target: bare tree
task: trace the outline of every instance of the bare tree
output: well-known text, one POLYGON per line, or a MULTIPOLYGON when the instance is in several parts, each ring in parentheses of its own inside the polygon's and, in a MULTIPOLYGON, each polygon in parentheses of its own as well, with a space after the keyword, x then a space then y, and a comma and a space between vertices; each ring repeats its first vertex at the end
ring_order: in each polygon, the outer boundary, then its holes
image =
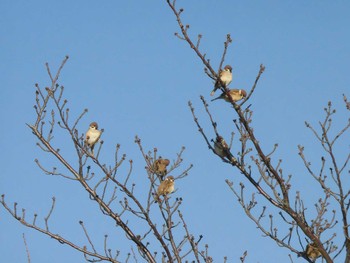
MULTIPOLYGON (((115 162, 109 165, 105 164, 100 160, 99 155, 103 148, 103 139, 98 144, 98 148, 94 155, 85 141, 87 137, 78 130, 79 122, 89 110, 85 109, 77 118, 72 118, 68 103, 64 96, 64 87, 59 85, 58 81, 61 71, 68 59, 68 55, 63 61, 56 74, 52 74, 49 65, 46 64, 48 74, 51 80, 51 86, 43 89, 36 83, 35 100, 36 121, 28 126, 38 141, 37 145, 43 150, 59 161, 61 168, 54 167, 50 168, 44 167, 38 159, 36 163, 45 174, 59 176, 65 179, 78 182, 88 193, 91 199, 97 203, 102 215, 108 216, 125 234, 125 238, 133 241, 134 247, 129 253, 123 253, 125 258, 119 259, 120 250, 114 253, 108 246, 108 235, 105 236, 104 251, 97 251, 82 220, 80 224, 86 236, 87 245, 79 245, 51 231, 49 224, 51 215, 55 207, 55 198, 53 198, 51 210, 44 219, 45 226, 37 226, 37 214, 31 219, 26 218, 26 210, 18 211, 16 202, 12 209, 2 194, 1 203, 10 214, 21 223, 46 235, 83 253, 86 260, 91 261, 128 262, 131 256, 136 258, 138 254, 149 262, 171 262, 175 261, 180 262, 188 258, 194 259, 199 263, 202 258, 207 261, 207 254, 197 249, 202 236, 194 237, 191 233, 180 210, 182 199, 172 197, 170 192, 159 193, 158 185, 166 181, 170 177, 177 181, 187 176, 192 164, 181 172, 179 169, 183 162, 182 157, 183 147, 170 165, 170 160, 160 158, 157 153, 157 149, 145 152, 140 139, 136 136, 135 141, 146 163, 145 172, 149 181, 148 190, 139 195, 138 186, 132 179, 133 162, 126 163, 125 154, 120 156, 120 145, 116 145, 115 162), (76 152, 78 168, 75 163, 70 163, 55 145, 54 134, 57 129, 63 129, 72 141, 71 150, 76 152), (129 165, 129 172, 125 174, 118 173, 122 165, 129 165), (135 234, 134 229, 136 224, 144 226, 144 232, 135 234), (114 206, 117 201, 119 207, 114 206), (135 224, 130 222, 136 220, 135 224), (159 249, 162 253, 158 254, 159 249), (172 176, 168 176, 171 172, 172 176)), ((103 128, 101 132, 103 136, 103 128)))
MULTIPOLYGON (((176 17, 181 33, 174 33, 178 38, 188 43, 204 66, 204 70, 208 77, 216 82, 220 82, 220 89, 232 106, 233 111, 236 116, 234 122, 241 146, 237 156, 233 156, 227 143, 221 144, 221 153, 215 149, 218 141, 210 140, 199 122, 191 102, 189 104, 195 122, 208 147, 226 163, 239 171, 257 191, 249 194, 245 192, 245 186, 242 182, 237 189, 231 180, 225 180, 248 216, 264 234, 274 240, 280 246, 287 248, 299 257, 303 257, 307 262, 312 262, 321 257, 327 262, 332 262, 341 252, 345 247, 346 253, 345 262, 350 262, 350 253, 347 217, 350 203, 349 197, 350 187, 344 187, 344 174, 349 161, 350 153, 343 158, 335 158, 334 145, 350 126, 350 119, 344 124, 344 128, 332 137, 330 133, 332 122, 332 115, 336 113, 330 102, 325 110, 326 115, 323 122, 319 122, 320 132, 306 122, 306 126, 311 129, 315 136, 321 144, 326 154, 321 157, 322 162, 320 172, 316 174, 304 154, 304 146, 299 146, 299 154, 304 162, 306 168, 316 181, 323 193, 316 205, 317 213, 316 218, 307 218, 305 214, 306 207, 299 192, 292 198, 290 192, 292 180, 292 175, 286 176, 281 166, 281 160, 273 156, 279 144, 275 144, 268 153, 263 150, 251 125, 253 114, 250 106, 244 106, 256 89, 259 80, 265 69, 264 65, 260 65, 260 69, 253 85, 247 96, 239 103, 233 99, 227 86, 220 80, 219 75, 214 69, 204 53, 199 50, 202 34, 198 34, 196 42, 189 35, 189 25, 184 25, 181 19, 181 15, 185 9, 176 9, 176 1, 166 0, 176 17), (331 231, 338 222, 336 211, 338 211, 343 225, 344 235, 342 244, 338 245, 333 242, 336 233, 331 231), (268 207, 277 209, 279 217, 285 225, 285 229, 281 230, 275 227, 276 216, 272 213, 267 216, 268 207), (255 193, 259 193, 268 204, 259 207, 259 203, 255 193), (329 198, 334 199, 338 205, 329 209, 329 198), (327 180, 326 162, 329 166, 329 172, 333 181, 327 180)), ((209 109, 209 105, 202 95, 201 100, 210 120, 215 136, 221 141, 224 137, 219 133, 218 126, 209 109)), ((224 44, 224 48, 218 71, 219 73, 223 65, 228 47, 232 41, 229 33, 224 44)), ((344 94, 344 101, 349 111, 349 102, 344 94)))
MULTIPOLYGON (((64 94, 64 88, 58 81, 62 70, 68 59, 68 55, 62 62, 56 74, 52 74, 50 67, 46 64, 47 72, 51 80, 50 87, 43 88, 36 84, 35 99, 35 121, 28 125, 38 142, 38 147, 60 163, 60 167, 46 167, 37 159, 36 163, 45 174, 57 176, 69 181, 78 183, 98 206, 101 216, 108 217, 133 245, 129 251, 112 251, 106 234, 102 250, 97 249, 83 221, 79 222, 86 238, 86 244, 78 244, 60 235, 54 233, 49 226, 50 219, 55 207, 56 198, 52 198, 52 208, 44 219, 45 225, 41 226, 37 223, 37 215, 29 219, 24 208, 20 212, 16 202, 12 207, 3 194, 0 202, 7 211, 22 224, 38 231, 82 253, 87 261, 127 262, 132 259, 136 261, 143 259, 148 262, 212 262, 207 245, 201 245, 202 236, 192 234, 184 216, 181 212, 182 199, 176 196, 176 189, 172 183, 182 179, 188 175, 192 165, 182 168, 183 162, 182 155, 184 147, 172 158, 167 159, 159 156, 157 149, 144 150, 140 138, 135 137, 135 141, 145 162, 145 171, 148 179, 147 190, 142 192, 133 175, 133 163, 131 159, 128 164, 125 154, 120 154, 120 145, 116 145, 115 155, 113 164, 107 164, 99 157, 103 147, 103 128, 91 143, 90 137, 81 130, 80 123, 87 113, 87 108, 80 115, 73 117, 64 94), (75 153, 76 161, 69 161, 56 145, 58 138, 53 135, 62 129, 70 139, 70 151, 75 153), (137 234, 135 225, 142 225, 143 232, 137 234), (128 172, 124 173, 120 171, 122 166, 128 166, 128 172)), ((259 71, 250 91, 244 96, 240 103, 230 95, 230 90, 220 78, 220 74, 231 39, 230 34, 226 36, 222 57, 217 70, 212 67, 210 61, 200 49, 202 35, 198 35, 195 41, 189 35, 189 25, 184 25, 180 17, 184 10, 176 8, 176 1, 167 0, 169 8, 173 11, 180 29, 176 36, 187 43, 203 64, 205 73, 216 85, 228 102, 229 107, 234 117, 234 129, 229 144, 227 144, 204 96, 200 97, 215 136, 213 140, 204 129, 191 102, 188 103, 193 119, 210 150, 234 170, 241 173, 246 183, 235 183, 239 179, 225 180, 228 186, 248 217, 252 220, 263 234, 276 242, 278 246, 286 248, 292 253, 288 256, 293 261, 292 254, 302 258, 309 262, 313 262, 319 258, 326 262, 333 262, 344 250, 346 256, 344 262, 350 262, 350 243, 348 229, 348 217, 350 188, 344 181, 347 171, 350 155, 339 157, 335 155, 335 145, 350 128, 350 119, 348 119, 341 130, 332 135, 332 117, 336 113, 330 102, 325 109, 325 119, 319 123, 319 129, 306 122, 306 124, 325 151, 321 157, 321 167, 316 171, 310 164, 302 146, 298 147, 300 156, 308 172, 315 180, 314 186, 320 189, 319 201, 315 205, 317 213, 314 217, 307 216, 305 202, 300 193, 291 193, 292 176, 284 173, 281 160, 274 156, 278 144, 274 144, 268 152, 262 149, 257 135, 251 125, 253 118, 252 106, 247 103, 252 96, 265 69, 264 65, 260 65, 259 71), (240 143, 239 151, 236 155, 231 150, 232 143, 240 143), (339 221, 342 225, 343 233, 336 233, 335 227, 339 221), (276 221, 282 222, 285 227, 277 230, 276 221), (335 234, 343 236, 339 242, 335 242, 335 234), (252 186, 254 191, 246 190, 245 184, 252 186)), ((343 99, 347 110, 350 110, 350 104, 344 94, 343 99)), ((248 254, 245 251, 239 261, 244 262, 248 254)), ((30 262, 30 254, 27 248, 28 261, 30 262)), ((97 124, 93 124, 93 129, 98 128, 97 124)))

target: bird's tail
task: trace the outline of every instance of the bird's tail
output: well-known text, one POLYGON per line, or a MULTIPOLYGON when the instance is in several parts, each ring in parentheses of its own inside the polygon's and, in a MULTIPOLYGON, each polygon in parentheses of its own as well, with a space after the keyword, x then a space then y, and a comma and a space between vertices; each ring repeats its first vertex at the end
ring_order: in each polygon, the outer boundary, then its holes
POLYGON ((218 100, 219 99, 223 99, 223 96, 222 95, 218 96, 218 97, 211 100, 212 101, 218 100))
POLYGON ((93 157, 95 157, 94 154, 94 145, 92 145, 91 148, 91 153, 93 157))
POLYGON ((154 195, 155 203, 160 203, 161 201, 160 197, 156 192, 154 195))
POLYGON ((214 87, 215 88, 211 91, 210 96, 213 96, 215 94, 216 90, 218 90, 220 87, 220 82, 216 81, 214 87))

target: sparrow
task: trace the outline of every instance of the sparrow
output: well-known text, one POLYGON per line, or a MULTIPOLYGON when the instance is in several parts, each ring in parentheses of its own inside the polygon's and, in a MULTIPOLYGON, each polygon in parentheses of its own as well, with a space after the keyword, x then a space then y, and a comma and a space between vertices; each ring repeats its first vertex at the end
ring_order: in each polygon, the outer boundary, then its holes
POLYGON ((160 202, 160 195, 165 196, 173 192, 175 188, 174 182, 174 178, 173 176, 169 176, 163 181, 162 181, 157 190, 157 192, 155 196, 156 201, 160 202))
POLYGON ((221 84, 222 82, 225 86, 225 87, 229 85, 231 83, 232 79, 232 68, 230 65, 226 65, 223 70, 220 70, 219 75, 219 79, 217 79, 215 83, 214 88, 211 93, 210 95, 213 96, 216 90, 219 89, 222 84, 221 84), (221 79, 221 83, 220 81, 221 79))
POLYGON ((321 254, 318 249, 315 245, 316 244, 312 243, 306 246, 306 250, 305 252, 308 258, 312 260, 313 261, 314 261, 321 256, 321 254))
POLYGON ((171 162, 167 159, 162 159, 161 157, 155 161, 152 168, 153 172, 162 177, 162 178, 166 175, 167 171, 167 167, 170 163, 171 162))
MULTIPOLYGON (((230 90, 229 91, 229 96, 231 97, 232 101, 236 102, 242 99, 247 96, 247 94, 245 90, 241 89, 232 89, 230 90)), ((230 102, 229 97, 224 93, 223 92, 220 96, 211 100, 212 101, 219 99, 223 99, 227 102, 230 102)))
POLYGON ((227 143, 226 142, 223 138, 222 136, 217 136, 215 141, 214 142, 214 149, 215 153, 219 155, 219 156, 223 158, 227 158, 228 160, 232 162, 236 162, 237 161, 236 159, 231 153, 227 143))
POLYGON ((86 146, 87 145, 91 150, 92 156, 94 156, 94 146, 98 141, 101 135, 101 131, 99 130, 98 129, 98 125, 96 122, 92 122, 89 127, 88 131, 86 132, 85 141, 84 141, 86 146))

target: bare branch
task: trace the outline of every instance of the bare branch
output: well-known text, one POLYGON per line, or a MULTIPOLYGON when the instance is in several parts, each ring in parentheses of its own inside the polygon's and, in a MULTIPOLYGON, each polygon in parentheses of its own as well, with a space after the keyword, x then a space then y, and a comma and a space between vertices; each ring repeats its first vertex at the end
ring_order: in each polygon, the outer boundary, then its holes
POLYGON ((30 254, 26 240, 24 233, 22 235, 24 244, 26 249, 27 258, 28 262, 29 263, 31 262, 30 255, 30 254))

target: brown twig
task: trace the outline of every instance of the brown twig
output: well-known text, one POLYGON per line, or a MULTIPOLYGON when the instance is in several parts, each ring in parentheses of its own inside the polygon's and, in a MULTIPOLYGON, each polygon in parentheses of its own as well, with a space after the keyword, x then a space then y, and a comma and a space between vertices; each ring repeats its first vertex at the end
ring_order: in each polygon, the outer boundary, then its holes
POLYGON ((25 234, 23 233, 22 235, 24 244, 26 249, 27 259, 28 263, 32 262, 31 261, 29 249, 26 241, 25 234))

